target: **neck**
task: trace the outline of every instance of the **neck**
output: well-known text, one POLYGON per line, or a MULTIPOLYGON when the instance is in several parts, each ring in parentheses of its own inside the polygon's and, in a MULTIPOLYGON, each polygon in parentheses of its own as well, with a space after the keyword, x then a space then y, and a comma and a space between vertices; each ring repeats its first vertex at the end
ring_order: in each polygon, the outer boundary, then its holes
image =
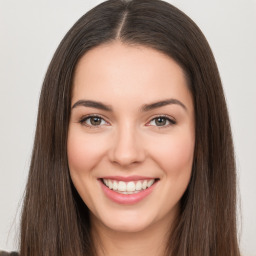
POLYGON ((94 219, 96 217, 91 217, 92 225, 92 235, 95 246, 97 252, 97 256, 137 256, 164 256, 166 252, 166 246, 168 242, 170 235, 171 225, 173 222, 173 220, 167 222, 170 224, 166 226, 167 220, 161 220, 149 227, 143 230, 136 232, 122 232, 110 229, 100 222, 94 219))

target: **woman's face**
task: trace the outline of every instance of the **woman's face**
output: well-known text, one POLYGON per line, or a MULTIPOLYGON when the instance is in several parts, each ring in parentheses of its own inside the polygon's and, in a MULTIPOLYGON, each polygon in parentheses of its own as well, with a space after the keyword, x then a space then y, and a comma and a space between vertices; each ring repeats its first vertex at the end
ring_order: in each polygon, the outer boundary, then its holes
POLYGON ((143 230, 157 224, 169 225, 179 210, 179 202, 188 185, 191 176, 195 139, 194 111, 192 97, 182 70, 176 62, 169 57, 153 49, 142 46, 128 46, 118 42, 111 43, 99 46, 87 52, 80 60, 76 69, 73 84, 71 117, 69 127, 67 150, 71 178, 76 189, 91 213, 91 220, 96 223, 112 230, 133 232, 143 230))

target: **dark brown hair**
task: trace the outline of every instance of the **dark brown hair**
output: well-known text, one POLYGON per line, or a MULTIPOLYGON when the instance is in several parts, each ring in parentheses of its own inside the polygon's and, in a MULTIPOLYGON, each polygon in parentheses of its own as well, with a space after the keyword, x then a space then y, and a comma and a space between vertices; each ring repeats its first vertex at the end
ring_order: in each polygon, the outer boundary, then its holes
POLYGON ((81 17, 66 35, 60 44, 50 64, 46 74, 41 93, 33 152, 23 208, 21 227, 21 241, 20 250, 21 256, 83 256, 96 255, 90 233, 89 211, 77 193, 70 179, 67 158, 67 137, 70 113, 72 81, 76 65, 80 58, 89 50, 101 44, 108 43, 114 40, 119 40, 125 44, 134 45, 144 45, 160 51, 174 59, 182 68, 187 76, 189 88, 193 96, 195 112, 196 134, 196 141, 192 174, 189 185, 181 200, 181 212, 171 233, 166 255, 179 256, 240 256, 237 240, 236 223, 236 179, 234 155, 229 119, 219 73, 211 50, 203 34, 193 21, 182 12, 173 6, 163 1, 157 0, 135 0, 131 1, 109 0, 99 5, 81 17))

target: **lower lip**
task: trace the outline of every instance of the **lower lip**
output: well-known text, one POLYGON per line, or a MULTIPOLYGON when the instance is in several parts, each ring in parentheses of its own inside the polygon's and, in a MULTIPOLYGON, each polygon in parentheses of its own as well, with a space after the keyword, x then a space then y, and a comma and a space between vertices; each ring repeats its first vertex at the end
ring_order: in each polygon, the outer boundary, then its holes
POLYGON ((150 187, 137 193, 133 194, 122 194, 114 191, 110 189, 106 186, 99 180, 99 181, 104 192, 107 197, 113 201, 119 204, 134 204, 142 200, 146 197, 152 192, 155 187, 155 186, 158 181, 154 181, 156 182, 150 187))

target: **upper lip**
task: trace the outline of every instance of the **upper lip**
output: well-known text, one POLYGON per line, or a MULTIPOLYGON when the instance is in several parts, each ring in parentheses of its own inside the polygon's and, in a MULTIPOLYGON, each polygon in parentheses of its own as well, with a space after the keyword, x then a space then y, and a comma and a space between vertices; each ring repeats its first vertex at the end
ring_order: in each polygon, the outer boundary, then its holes
POLYGON ((114 180, 127 182, 130 181, 146 180, 149 180, 156 179, 155 177, 151 177, 141 176, 133 175, 135 176, 125 176, 127 177, 121 176, 106 176, 99 178, 102 179, 109 179, 114 180))

